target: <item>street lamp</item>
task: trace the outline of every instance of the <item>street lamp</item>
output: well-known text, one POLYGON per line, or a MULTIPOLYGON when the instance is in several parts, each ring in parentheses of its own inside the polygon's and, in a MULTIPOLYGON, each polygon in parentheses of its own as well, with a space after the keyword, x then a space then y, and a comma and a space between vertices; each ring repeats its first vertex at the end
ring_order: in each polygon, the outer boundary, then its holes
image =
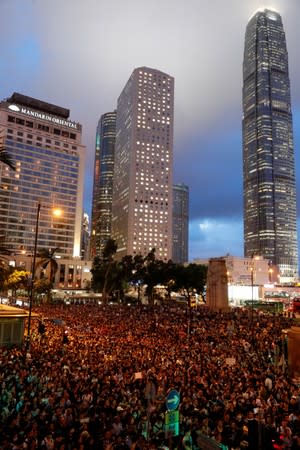
POLYGON ((252 265, 250 269, 251 275, 251 318, 252 328, 253 326, 253 318, 254 300, 254 269, 252 265))
POLYGON ((252 346, 254 342, 254 325, 253 321, 254 317, 253 318, 254 312, 254 255, 252 255, 251 262, 250 273, 251 271, 251 328, 252 346))
POLYGON ((30 346, 30 342, 31 336, 30 337, 31 329, 31 318, 32 314, 33 292, 34 285, 35 271, 36 265, 37 247, 38 231, 41 205, 40 201, 38 201, 35 226, 35 231, 34 248, 32 265, 31 272, 31 278, 29 294, 29 306, 28 323, 27 332, 26 349, 28 350, 30 346))
MULTIPOLYGON (((31 271, 31 277, 29 293, 29 305, 28 324, 27 328, 26 347, 27 351, 30 347, 31 333, 31 327, 32 307, 33 303, 34 285, 35 274, 36 266, 37 250, 37 246, 39 226, 40 213, 41 207, 41 202, 38 200, 36 216, 35 229, 34 247, 32 264, 31 271)), ((52 215, 57 218, 62 216, 63 212, 60 208, 54 208, 52 211, 52 215)))

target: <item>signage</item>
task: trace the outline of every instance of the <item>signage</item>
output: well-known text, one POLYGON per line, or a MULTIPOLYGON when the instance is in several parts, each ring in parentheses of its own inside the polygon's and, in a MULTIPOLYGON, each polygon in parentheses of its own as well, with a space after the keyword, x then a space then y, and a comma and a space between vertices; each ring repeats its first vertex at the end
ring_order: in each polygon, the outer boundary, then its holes
POLYGON ((166 406, 168 411, 171 411, 176 410, 179 405, 180 399, 180 394, 177 390, 173 389, 167 394, 166 401, 166 406))
POLYGON ((178 436, 179 434, 179 411, 177 410, 175 411, 167 411, 165 415, 165 432, 166 436, 178 436))
POLYGON ((17 105, 13 104, 12 104, 8 106, 9 109, 13 111, 19 112, 20 110, 20 109, 17 105))
POLYGON ((56 124, 59 125, 65 126, 73 129, 77 129, 77 123, 66 120, 58 117, 52 116, 51 115, 29 109, 24 107, 20 107, 14 104, 12 104, 8 106, 8 108, 13 111, 20 112, 25 115, 39 119, 48 121, 56 124))

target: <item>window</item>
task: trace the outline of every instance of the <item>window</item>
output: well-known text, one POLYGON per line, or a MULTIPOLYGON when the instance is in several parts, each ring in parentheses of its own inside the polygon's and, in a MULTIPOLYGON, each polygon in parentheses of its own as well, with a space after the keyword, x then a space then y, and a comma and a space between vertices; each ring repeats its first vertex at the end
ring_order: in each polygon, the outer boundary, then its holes
POLYGON ((49 126, 44 125, 40 124, 38 124, 38 129, 46 132, 49 132, 49 126))

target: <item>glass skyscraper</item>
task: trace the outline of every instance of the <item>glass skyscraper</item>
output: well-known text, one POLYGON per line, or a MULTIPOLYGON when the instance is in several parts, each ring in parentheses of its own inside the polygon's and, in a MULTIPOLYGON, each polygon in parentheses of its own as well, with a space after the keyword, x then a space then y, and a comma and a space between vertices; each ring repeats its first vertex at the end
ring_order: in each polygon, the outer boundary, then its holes
POLYGON ((82 128, 80 124, 69 119, 70 110, 16 93, 0 103, 0 140, 15 163, 17 171, 13 171, 3 164, 0 164, 0 228, 2 245, 16 255, 21 254, 31 254, 34 248, 35 228, 38 204, 41 205, 39 220, 38 239, 38 248, 53 249, 57 248, 60 256, 65 258, 80 257, 80 251, 83 193, 83 184, 85 149, 81 142, 82 128), (64 212, 60 217, 53 217, 53 208, 59 208, 64 212))
POLYGON ((114 164, 115 143, 116 133, 116 111, 103 114, 99 121, 96 132, 95 158, 93 191, 92 210, 92 224, 91 247, 91 257, 101 256, 102 252, 107 241, 111 236, 112 204, 114 164))
POLYGON ((250 257, 261 255, 272 263, 278 265, 281 281, 288 282, 298 277, 298 259, 296 209, 296 193, 290 88, 286 42, 281 16, 277 12, 266 9, 255 13, 248 23, 245 38, 243 70, 243 139, 244 215, 244 246, 245 256, 250 257))
POLYGON ((184 263, 188 262, 188 237, 189 215, 189 188, 184 184, 174 184, 173 187, 173 244, 172 261, 176 263, 184 263))

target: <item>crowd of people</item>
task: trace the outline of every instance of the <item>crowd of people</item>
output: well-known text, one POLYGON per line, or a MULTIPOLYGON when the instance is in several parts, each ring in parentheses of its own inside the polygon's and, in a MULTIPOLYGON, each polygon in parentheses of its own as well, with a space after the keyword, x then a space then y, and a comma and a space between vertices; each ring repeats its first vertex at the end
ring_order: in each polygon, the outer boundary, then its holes
POLYGON ((53 450, 174 449, 206 449, 221 448, 258 450, 281 449, 300 449, 300 391, 296 380, 290 378, 286 361, 287 351, 283 330, 292 327, 293 319, 282 314, 270 315, 239 309, 228 312, 211 312, 204 306, 191 312, 182 307, 168 306, 75 305, 64 306, 41 305, 35 311, 39 317, 32 319, 30 348, 0 348, 0 448, 4 450, 31 449, 53 450), (179 433, 171 432, 166 425, 166 396, 173 389, 180 393, 179 414, 179 433))

